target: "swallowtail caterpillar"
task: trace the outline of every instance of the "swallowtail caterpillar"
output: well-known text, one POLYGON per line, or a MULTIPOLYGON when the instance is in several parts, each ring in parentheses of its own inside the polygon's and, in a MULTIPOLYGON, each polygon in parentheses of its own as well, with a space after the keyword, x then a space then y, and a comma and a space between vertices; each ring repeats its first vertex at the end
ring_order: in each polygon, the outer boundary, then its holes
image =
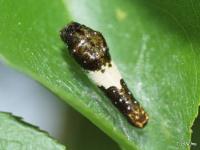
POLYGON ((147 124, 148 120, 148 115, 140 105, 139 103, 134 97, 128 88, 117 68, 110 56, 108 47, 104 38, 101 33, 90 28, 75 22, 72 22, 61 30, 60 33, 61 39, 67 44, 69 51, 71 55, 76 61, 84 70, 87 74, 90 79, 100 88, 118 109, 123 114, 125 115, 129 122, 133 125, 137 127, 142 128, 147 124))

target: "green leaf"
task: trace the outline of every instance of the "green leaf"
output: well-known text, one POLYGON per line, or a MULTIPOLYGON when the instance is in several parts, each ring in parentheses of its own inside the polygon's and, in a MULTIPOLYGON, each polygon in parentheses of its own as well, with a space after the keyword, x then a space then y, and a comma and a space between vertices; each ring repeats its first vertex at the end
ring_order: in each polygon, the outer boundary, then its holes
POLYGON ((149 1, 141 0, 109 0, 70 0, 56 1, 42 0, 38 1, 30 0, 10 1, 0 0, 0 8, 1 12, 0 21, 0 53, 3 59, 12 66, 28 74, 40 82, 85 116, 117 142, 124 149, 129 150, 136 149, 140 150, 177 149, 188 149, 191 136, 191 132, 190 127, 192 126, 194 119, 197 115, 200 98, 199 78, 200 64, 199 46, 200 2, 191 0, 175 1, 165 1, 153 0, 149 1), (138 129, 130 125, 124 117, 98 89, 88 79, 69 55, 66 48, 59 37, 59 30, 72 20, 77 21, 102 32, 106 39, 113 59, 119 68, 124 78, 131 90, 147 111, 150 117, 148 125, 143 129, 138 129))
POLYGON ((42 131, 41 132, 38 128, 31 125, 21 120, 21 118, 11 115, 10 113, 0 112, 0 149, 3 150, 20 150, 24 149, 33 150, 42 150, 46 149, 51 150, 65 150, 65 147, 53 139, 49 137, 49 136, 46 132, 42 131))

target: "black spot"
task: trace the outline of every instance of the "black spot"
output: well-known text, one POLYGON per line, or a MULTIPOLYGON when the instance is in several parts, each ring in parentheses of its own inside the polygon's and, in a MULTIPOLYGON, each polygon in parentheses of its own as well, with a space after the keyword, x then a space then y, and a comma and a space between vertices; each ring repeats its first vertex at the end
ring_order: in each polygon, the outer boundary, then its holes
POLYGON ((105 69, 103 69, 102 68, 101 73, 104 73, 105 71, 105 69))
POLYGON ((60 31, 60 36, 63 41, 68 45, 68 48, 70 53, 81 66, 86 70, 94 71, 101 70, 102 66, 111 65, 110 63, 111 59, 107 45, 105 40, 101 33, 93 30, 90 28, 75 22, 72 22, 67 26, 60 31))

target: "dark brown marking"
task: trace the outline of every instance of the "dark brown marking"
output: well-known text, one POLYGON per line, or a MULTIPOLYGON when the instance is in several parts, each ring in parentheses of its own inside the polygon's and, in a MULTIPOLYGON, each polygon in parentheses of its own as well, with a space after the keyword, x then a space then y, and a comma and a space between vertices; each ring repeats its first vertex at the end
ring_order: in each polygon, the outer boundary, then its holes
POLYGON ((110 62, 111 58, 109 54, 109 50, 108 48, 105 40, 101 33, 93 30, 90 28, 75 22, 72 22, 67 26, 60 31, 60 35, 62 40, 68 45, 69 51, 70 53, 81 66, 86 70, 94 71, 101 70, 103 65, 104 66, 106 65, 110 66, 110 62))
POLYGON ((105 69, 101 69, 101 73, 104 73, 105 71, 105 69))
POLYGON ((132 94, 127 87, 123 79, 120 80, 121 86, 123 88, 119 89, 114 86, 112 86, 107 89, 105 89, 102 85, 100 88, 107 96, 112 102, 127 118, 130 123, 137 127, 142 128, 147 124, 148 120, 148 115, 140 105, 138 101, 134 98, 132 94))

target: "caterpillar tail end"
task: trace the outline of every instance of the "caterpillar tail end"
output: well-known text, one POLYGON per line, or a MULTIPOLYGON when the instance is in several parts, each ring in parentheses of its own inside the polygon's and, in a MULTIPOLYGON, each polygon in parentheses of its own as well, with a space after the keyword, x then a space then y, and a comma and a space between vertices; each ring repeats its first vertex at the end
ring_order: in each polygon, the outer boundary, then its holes
POLYGON ((134 107, 133 110, 134 111, 132 111, 127 115, 128 117, 128 121, 135 126, 139 128, 144 128, 146 124, 147 124, 149 120, 149 116, 148 115, 140 105, 136 104, 137 105, 132 107, 134 107))

